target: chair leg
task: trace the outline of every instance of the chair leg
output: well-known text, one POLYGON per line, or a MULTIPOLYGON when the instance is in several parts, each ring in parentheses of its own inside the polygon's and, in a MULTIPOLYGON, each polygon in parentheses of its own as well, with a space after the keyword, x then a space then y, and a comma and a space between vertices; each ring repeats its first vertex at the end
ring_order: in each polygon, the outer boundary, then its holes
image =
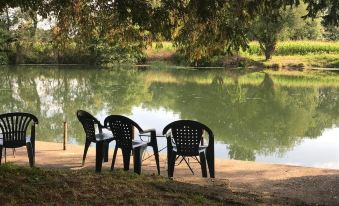
POLYGON ((33 157, 34 159, 33 154, 33 148, 31 143, 29 142, 27 143, 26 144, 27 152, 29 160, 30 167, 33 167, 34 166, 34 162, 33 157))
POLYGON ((142 158, 143 152, 145 148, 146 147, 138 147, 134 149, 133 150, 133 156, 134 168, 134 172, 140 175, 141 174, 142 158))
POLYGON ((115 170, 114 169, 115 162, 118 149, 118 148, 116 145, 114 151, 113 155, 111 167, 111 171, 115 170))
POLYGON ((104 147, 104 142, 100 141, 98 142, 96 142, 96 172, 101 172, 102 166, 103 157, 104 147))
MULTIPOLYGON (((186 156, 182 156, 183 158, 181 162, 184 160, 186 164, 194 176, 194 172, 189 163, 189 159, 187 157, 187 161, 185 157, 186 156)), ((180 163, 179 162, 179 164, 180 164, 180 163)))
POLYGON ((171 178, 172 178, 174 173, 174 169, 176 157, 176 152, 173 152, 172 150, 170 157, 168 161, 168 177, 171 178))
POLYGON ((87 153, 89 147, 91 143, 91 142, 86 140, 84 150, 82 164, 82 166, 84 166, 87 153))
POLYGON ((206 153, 206 157, 209 171, 210 175, 210 178, 215 178, 215 164, 214 153, 214 149, 212 150, 208 150, 207 148, 206 153))
POLYGON ((155 158, 157 169, 158 175, 160 175, 160 168, 159 159, 159 155, 158 146, 157 145, 153 145, 153 147, 152 145, 153 151, 155 158))
POLYGON ((124 166, 124 170, 127 171, 129 170, 130 159, 131 153, 131 149, 128 149, 124 148, 123 150, 122 148, 123 162, 124 166))
POLYGON ((156 134, 155 130, 153 131, 151 131, 151 140, 149 144, 148 142, 148 146, 152 146, 153 150, 153 155, 154 153, 157 169, 158 175, 160 175, 160 170, 159 157, 159 153, 157 141, 156 134))
POLYGON ((3 148, 4 147, 0 146, 0 166, 1 164, 2 156, 3 148))
POLYGON ((32 140, 31 145, 32 143, 32 148, 34 156, 35 159, 35 140, 36 139, 32 140))
POLYGON ((206 160, 205 154, 206 153, 202 152, 198 155, 200 156, 200 160, 202 175, 202 177, 207 177, 207 173, 206 160))
POLYGON ((105 142, 104 151, 105 155, 104 156, 104 162, 108 162, 108 158, 109 148, 109 142, 105 142))

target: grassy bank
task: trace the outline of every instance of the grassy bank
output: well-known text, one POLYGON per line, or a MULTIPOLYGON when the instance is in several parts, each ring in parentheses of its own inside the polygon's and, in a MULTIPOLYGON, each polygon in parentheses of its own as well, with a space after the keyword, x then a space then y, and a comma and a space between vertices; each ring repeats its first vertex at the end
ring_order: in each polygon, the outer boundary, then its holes
MULTIPOLYGON (((309 68, 339 68, 339 42, 309 41, 285 41, 283 42, 278 42, 275 53, 270 61, 265 61, 264 56, 261 52, 258 42, 250 42, 248 50, 240 52, 240 56, 230 57, 219 57, 213 58, 213 62, 211 66, 240 67, 270 68, 275 69, 301 70, 309 68)), ((183 65, 187 66, 189 65, 180 55, 176 53, 176 49, 171 42, 162 42, 158 43, 154 43, 145 51, 148 58, 148 63, 157 67, 164 67, 174 65, 183 65)))
POLYGON ((264 57, 262 53, 258 42, 251 42, 249 45, 249 49, 241 52, 241 55, 247 58, 256 62, 261 62, 264 68, 265 67, 276 69, 290 69, 290 70, 310 68, 339 68, 339 42, 310 41, 286 41, 282 42, 278 42, 275 52, 271 60, 265 61, 264 57))
POLYGON ((165 178, 152 176, 137 175, 133 173, 118 171, 112 173, 106 172, 99 174, 90 171, 50 170, 21 167, 10 164, 4 164, 0 166, 0 195, 1 205, 48 205, 52 204, 61 205, 160 205, 221 205, 222 202, 207 196, 202 193, 193 192, 188 189, 182 189, 180 183, 165 178))

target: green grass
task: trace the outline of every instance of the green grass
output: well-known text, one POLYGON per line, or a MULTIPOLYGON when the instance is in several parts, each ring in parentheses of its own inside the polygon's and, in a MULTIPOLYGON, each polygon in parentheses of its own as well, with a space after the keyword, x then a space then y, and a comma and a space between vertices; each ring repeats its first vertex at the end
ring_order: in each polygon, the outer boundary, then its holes
POLYGON ((96 173, 86 170, 74 171, 62 169, 58 170, 22 167, 11 164, 4 164, 0 166, 0 197, 1 205, 104 205, 220 205, 223 203, 201 193, 191 191, 185 187, 180 188, 183 183, 179 183, 168 179, 156 176, 137 175, 133 173, 121 171, 96 173))

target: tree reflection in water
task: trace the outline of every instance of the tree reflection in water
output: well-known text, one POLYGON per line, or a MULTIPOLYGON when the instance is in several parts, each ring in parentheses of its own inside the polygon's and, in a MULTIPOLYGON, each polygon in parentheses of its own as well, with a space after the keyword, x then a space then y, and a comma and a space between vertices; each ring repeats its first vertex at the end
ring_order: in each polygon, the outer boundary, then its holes
POLYGON ((128 68, 106 69, 71 68, 15 67, 0 67, 0 112, 21 111, 30 112, 38 116, 40 124, 37 131, 39 140, 54 141, 62 141, 63 121, 67 120, 69 127, 69 135, 72 143, 84 143, 81 126, 74 115, 78 109, 88 110, 95 115, 123 114, 131 116, 133 107, 141 107, 146 110, 156 110, 162 108, 179 114, 181 119, 192 119, 200 121, 209 126, 214 132, 217 140, 228 144, 229 157, 233 159, 250 160, 255 160, 256 154, 268 155, 277 152, 282 155, 293 147, 306 137, 316 138, 322 134, 323 130, 339 124, 339 86, 320 87, 310 86, 301 87, 293 86, 289 87, 276 84, 274 79, 269 74, 258 73, 253 80, 249 76, 245 82, 241 79, 244 75, 223 73, 219 71, 141 70, 128 68))

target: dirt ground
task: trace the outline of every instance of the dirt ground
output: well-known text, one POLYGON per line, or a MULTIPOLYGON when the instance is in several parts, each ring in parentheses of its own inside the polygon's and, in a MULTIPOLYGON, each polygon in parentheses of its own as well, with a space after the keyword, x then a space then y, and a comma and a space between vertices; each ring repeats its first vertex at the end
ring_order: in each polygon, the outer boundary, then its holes
MULTIPOLYGON (((216 179, 202 178, 199 164, 192 163, 194 175, 190 172, 187 166, 183 163, 175 167, 174 179, 183 183, 179 185, 174 184, 168 186, 179 190, 187 188, 191 190, 203 191, 207 194, 216 198, 237 204, 250 205, 339 205, 339 170, 324 169, 260 163, 246 161, 228 160, 216 160, 216 179)), ((86 161, 85 167, 81 166, 83 150, 83 146, 75 145, 67 145, 67 150, 63 151, 63 146, 61 143, 39 142, 36 142, 36 166, 46 168, 68 168, 74 170, 86 168, 94 168, 95 162, 95 147, 90 147, 86 161)), ((11 150, 7 150, 7 156, 6 161, 22 165, 28 165, 27 149, 23 147, 16 150, 15 158, 12 154, 11 150)), ((143 173, 155 174, 156 170, 154 158, 150 158, 143 162, 143 173)), ((166 153, 161 153, 161 175, 167 177, 166 153)), ((103 164, 103 170, 109 170, 113 151, 110 148, 109 162, 103 164)), ((116 168, 122 168, 122 158, 118 155, 116 164, 116 168)), ((152 153, 146 152, 145 158, 152 153)), ((2 160, 4 162, 4 156, 2 160)))

